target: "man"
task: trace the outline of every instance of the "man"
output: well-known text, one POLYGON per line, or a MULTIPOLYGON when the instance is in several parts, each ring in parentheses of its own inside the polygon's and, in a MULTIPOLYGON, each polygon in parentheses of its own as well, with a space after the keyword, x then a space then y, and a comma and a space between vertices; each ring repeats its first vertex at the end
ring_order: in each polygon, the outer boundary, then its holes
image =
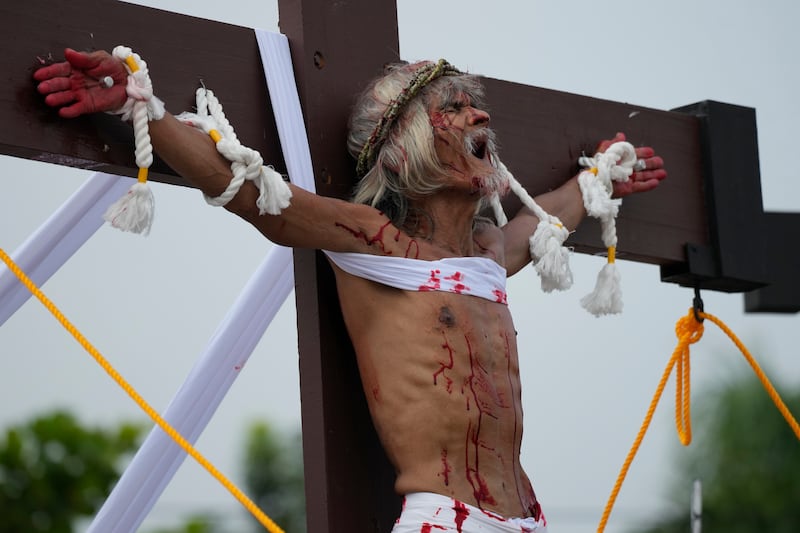
MULTIPOLYGON (((225 207, 251 223, 269 239, 279 245, 323 249, 331 260, 345 322, 357 356, 363 386, 376 430, 397 473, 395 489, 406 498, 394 533, 429 531, 546 531, 545 517, 519 459, 523 428, 516 332, 505 300, 505 279, 530 263, 529 240, 540 220, 526 207, 501 228, 478 214, 491 198, 508 190, 508 176, 499 162, 478 79, 459 72, 445 62, 412 64, 394 65, 363 92, 351 116, 348 148, 358 161, 359 180, 353 203, 319 196, 292 186, 291 204, 278 215, 258 214, 256 187, 249 181, 225 207)), ((127 73, 121 61, 104 52, 82 53, 67 49, 66 62, 43 67, 34 74, 46 102, 66 118, 120 108, 126 101, 125 84, 127 73)), ((166 163, 209 196, 218 196, 231 181, 231 170, 208 136, 167 115, 148 124, 153 146, 166 163)), ((576 177, 557 189, 536 198, 538 204, 559 218, 567 228, 575 228, 585 214, 576 177)), ((645 163, 627 182, 614 185, 617 196, 654 189, 666 175, 661 158, 650 147, 639 147, 635 154, 645 163)), ((621 134, 600 144, 600 151, 625 137, 621 134)))

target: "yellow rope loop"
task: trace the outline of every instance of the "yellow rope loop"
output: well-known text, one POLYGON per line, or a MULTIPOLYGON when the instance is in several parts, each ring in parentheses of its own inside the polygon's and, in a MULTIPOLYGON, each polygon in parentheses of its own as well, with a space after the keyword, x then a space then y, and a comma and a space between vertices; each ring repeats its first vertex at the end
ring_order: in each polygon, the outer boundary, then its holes
POLYGON ((156 424, 180 446, 187 454, 191 456, 228 490, 270 533, 285 533, 282 529, 278 526, 212 464, 154 409, 137 392, 65 316, 22 270, 4 250, 0 247, 0 257, 9 269, 32 294, 47 308, 56 319, 98 363, 156 424))
POLYGON ((767 392, 800 441, 800 426, 751 354, 743 344, 727 326, 714 316, 691 307, 687 315, 680 318, 676 325, 676 334, 679 340, 658 385, 636 438, 624 462, 600 520, 597 531, 601 533, 605 530, 611 511, 632 462, 648 429, 658 403, 674 366, 677 366, 676 389, 676 427, 681 444, 688 446, 692 440, 690 414, 690 345, 697 342, 702 338, 704 327, 701 320, 707 319, 716 324, 734 342, 755 372, 767 392))
POLYGON ((690 407, 690 345, 699 341, 702 337, 704 330, 702 322, 698 321, 694 314, 694 309, 690 309, 688 314, 680 319, 676 325, 676 334, 679 340, 678 346, 674 355, 676 370, 675 421, 678 436, 682 445, 687 446, 691 443, 692 437, 690 407))

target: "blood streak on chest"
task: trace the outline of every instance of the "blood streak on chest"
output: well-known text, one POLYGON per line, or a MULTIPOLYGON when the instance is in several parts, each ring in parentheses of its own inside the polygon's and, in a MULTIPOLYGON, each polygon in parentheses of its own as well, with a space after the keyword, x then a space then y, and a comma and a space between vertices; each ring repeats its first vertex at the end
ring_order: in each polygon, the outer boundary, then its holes
POLYGON ((477 419, 474 424, 471 420, 467 429, 465 446, 466 478, 472 487, 474 496, 479 508, 485 502, 494 506, 497 502, 490 492, 486 483, 480 472, 480 462, 481 450, 487 448, 481 440, 481 429, 484 415, 496 418, 488 408, 490 403, 486 397, 487 389, 485 378, 478 377, 485 373, 476 359, 471 345, 468 338, 465 338, 470 361, 471 375, 466 379, 478 412, 477 419))
MULTIPOLYGON (((418 242, 414 239, 409 239, 408 245, 407 245, 405 253, 405 257, 408 258, 418 259, 420 251, 418 242), (413 249, 413 255, 411 254, 413 249)), ((395 239, 399 241, 399 230, 398 233, 398 238, 395 239)))
MULTIPOLYGON (((391 221, 387 221, 374 235, 370 236, 362 231, 352 228, 340 222, 336 222, 334 226, 344 229, 356 238, 365 242, 369 246, 377 245, 384 254, 388 255, 392 255, 391 250, 387 250, 384 240, 384 233, 387 227, 391 225, 391 221)), ((398 235, 395 240, 399 240, 399 235, 398 235)))
POLYGON ((440 375, 444 377, 446 381, 445 389, 448 393, 452 393, 452 386, 453 382, 452 379, 445 374, 445 370, 452 370, 454 365, 453 353, 453 349, 449 344, 445 336, 444 342, 441 347, 446 350, 448 354, 448 362, 439 362, 440 367, 433 375, 433 381, 434 385, 438 385, 438 376, 440 375))
POLYGON ((442 448, 441 454, 442 470, 439 475, 443 477, 445 486, 449 486, 449 475, 452 470, 447 458, 447 450, 442 448))

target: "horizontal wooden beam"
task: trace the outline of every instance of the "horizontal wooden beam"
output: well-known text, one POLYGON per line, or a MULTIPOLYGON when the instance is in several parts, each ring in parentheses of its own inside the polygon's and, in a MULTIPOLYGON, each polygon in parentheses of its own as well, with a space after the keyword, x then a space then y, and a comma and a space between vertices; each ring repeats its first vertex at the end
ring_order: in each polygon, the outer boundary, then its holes
MULTIPOLYGON (((700 123, 698 118, 681 113, 664 111, 491 79, 485 79, 493 126, 499 133, 502 157, 511 172, 534 194, 550 190, 578 171, 577 160, 584 153, 593 156, 598 140, 612 137, 621 130, 633 144, 654 146, 666 162, 669 178, 654 192, 624 199, 617 226, 619 241, 617 254, 619 258, 663 265, 683 262, 685 258, 684 244, 691 242, 704 244, 709 242, 702 186, 703 164, 700 142, 700 123)), ((568 240, 578 252, 604 253, 598 224, 589 218, 568 240)), ((510 199, 506 209, 512 213, 520 204, 514 199, 510 199)))
MULTIPOLYGON (((45 62, 63 61, 63 51, 67 47, 83 50, 110 49, 121 44, 129 46, 147 61, 157 94, 173 113, 194 109, 194 92, 201 82, 216 92, 238 136, 279 168, 284 167, 278 144, 276 129, 253 30, 112 0, 85 0, 75 1, 29 0, 24 2, 4 2, 0 8, 0 69, 6 73, 5 83, 0 86, 0 120, 6 126, 0 130, 0 152, 12 156, 128 176, 136 176, 131 129, 113 116, 98 115, 66 121, 46 106, 37 91, 31 73, 45 62)), ((170 169, 158 161, 151 169, 151 179, 177 184, 186 183, 170 169)))
MULTIPOLYGON (((4 26, 15 30, 0 32, 0 45, 4 51, 0 65, 10 81, 0 88, 0 120, 12 126, 0 131, 0 151, 8 155, 131 176, 136 174, 129 127, 110 116, 101 115, 66 121, 59 119, 35 91, 31 75, 41 61, 60 60, 66 46, 82 49, 107 49, 124 42, 147 59, 157 93, 173 112, 192 109, 195 89, 201 81, 215 91, 240 139, 281 170, 283 166, 253 30, 119 2, 109 9, 109 0, 84 0, 80 2, 33 0, 23 3, 6 3, 0 10, 4 26)), ((576 160, 583 150, 591 154, 597 141, 624 130, 635 144, 653 144, 666 159, 671 178, 655 193, 627 199, 620 217, 618 257, 662 265, 685 261, 684 243, 708 243, 702 191, 702 158, 699 147, 699 121, 694 117, 485 78, 493 123, 498 132, 507 166, 533 194, 553 188, 577 170, 576 160)), ((335 128, 319 118, 317 111, 332 101, 303 92, 311 141, 320 136, 326 140, 320 153, 313 152, 319 193, 339 197, 348 196, 353 184, 352 162, 345 156, 344 138, 347 109, 357 89, 335 113, 342 119, 335 128)), ((328 48, 326 56, 315 56, 314 76, 325 78, 329 88, 335 91, 345 63, 328 48)), ((602 251, 598 226, 590 221, 571 236, 570 243, 578 252, 594 253, 602 251)), ((153 167, 154 180, 183 184, 183 180, 162 163, 153 167)), ((518 208, 511 200, 509 210, 518 208)))

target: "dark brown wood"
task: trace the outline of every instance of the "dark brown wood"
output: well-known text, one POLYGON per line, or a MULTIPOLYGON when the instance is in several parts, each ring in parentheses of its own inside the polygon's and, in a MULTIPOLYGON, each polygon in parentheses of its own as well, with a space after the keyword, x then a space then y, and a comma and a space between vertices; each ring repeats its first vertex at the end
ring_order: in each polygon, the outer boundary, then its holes
MULTIPOLYGON (((60 59, 66 46, 82 49, 109 48, 124 42, 147 59, 157 92, 172 112, 192 109, 194 91, 201 79, 216 92, 240 138, 278 168, 284 170, 253 30, 108 0, 33 0, 23 3, 6 3, 0 9, 3 25, 15 31, 0 32, 0 45, 4 51, 0 65, 9 78, 0 88, 0 121, 21 126, 0 131, 0 151, 9 155, 132 176, 136 173, 130 141, 131 129, 110 116, 85 117, 69 121, 60 120, 35 92, 31 74, 41 58, 60 59)), ((596 141, 622 129, 635 144, 655 144, 668 162, 670 178, 656 193, 627 199, 619 221, 619 257, 662 265, 684 261, 683 243, 708 243, 702 191, 702 154, 698 151, 699 120, 684 114, 649 109, 486 78, 487 94, 493 121, 502 142, 504 160, 513 173, 534 193, 553 188, 574 170, 581 149, 591 153, 596 141)), ((349 107, 365 80, 377 74, 384 62, 397 60, 396 21, 394 2, 323 2, 308 4, 299 0, 281 0, 281 30, 289 36, 307 122, 319 193, 344 198, 352 188, 353 165, 343 144, 349 107), (359 32, 348 30, 357 24, 359 32)), ((578 252, 601 252, 598 226, 589 220, 569 240, 578 252)), ((184 182, 167 167, 156 164, 151 178, 176 184, 184 182)))
MULTIPOLYGON (((0 67, 7 74, 0 90, 0 121, 7 126, 0 133, 0 152, 7 155, 123 175, 136 176, 131 129, 112 116, 100 115, 65 121, 45 105, 35 89, 32 73, 42 62, 62 61, 65 46, 81 50, 110 49, 121 44, 131 47, 147 61, 156 92, 170 111, 176 113, 194 108, 194 91, 202 81, 216 93, 238 135, 278 168, 283 168, 274 120, 255 38, 251 29, 186 16, 111 0, 31 0, 23 2, 3 2, 0 6, 0 67)), ((155 163, 150 174, 152 179, 171 183, 186 184, 166 165, 155 163)))
MULTIPOLYGON (((658 264, 667 264, 684 261, 684 247, 687 242, 706 244, 708 237, 702 188, 703 164, 700 142, 699 122, 696 117, 522 85, 491 79, 484 79, 493 126, 498 132, 502 150, 501 155, 509 169, 533 195, 555 188, 578 170, 577 159, 584 152, 592 156, 598 139, 610 138, 618 131, 624 131, 633 144, 655 146, 667 163, 670 177, 654 193, 626 198, 618 220, 618 258, 658 264)), ((568 241, 578 252, 591 253, 604 252, 598 224, 588 219, 568 241)), ((510 214, 518 208, 519 202, 510 197, 505 208, 510 214)))
MULTIPOLYGON (((355 357, 341 317, 332 271, 321 254, 307 250, 296 250, 294 255, 299 338, 308 531, 337 533, 389 531, 400 509, 400 500, 393 490, 394 472, 383 453, 370 419, 355 362, 355 357)), ((346 2, 329 2, 322 0, 279 0, 280 30, 289 37, 295 72, 306 121, 318 193, 344 198, 350 194, 354 166, 345 149, 347 117, 355 96, 386 62, 397 60, 398 41, 395 3, 391 1, 357 0, 346 2)))
MULTIPOLYGON (((7 79, 0 87, 0 121, 9 126, 0 131, 0 152, 10 155, 126 175, 135 175, 130 129, 107 115, 63 122, 36 95, 30 73, 42 61, 59 60, 65 45, 80 49, 110 48, 119 43, 131 46, 148 61, 159 95, 173 112, 192 108, 194 90, 201 79, 218 94, 241 140, 283 170, 275 128, 252 30, 108 0, 30 0, 24 3, 6 2, 0 9, 1 67, 7 79)), ((720 235, 710 223, 706 191, 710 173, 703 120, 692 114, 655 110, 485 78, 490 109, 508 167, 533 194, 552 189, 577 170, 576 161, 581 152, 593 153, 597 140, 624 130, 633 143, 654 145, 668 163, 670 179, 654 193, 626 199, 619 222, 619 257, 662 265, 682 280, 694 280, 698 269, 720 274, 719 254, 720 235)), ((400 505, 392 490, 393 475, 370 422, 353 352, 341 318, 332 274, 323 257, 312 250, 296 250, 295 261, 309 532, 389 532, 400 505)), ((352 0, 344 3, 319 0, 279 0, 281 29, 289 38, 309 139, 318 191, 327 196, 348 197, 353 183, 353 163, 345 152, 345 128, 350 105, 358 91, 386 62, 398 59, 396 6, 393 0, 352 0)), ((602 250, 597 224, 586 222, 569 240, 576 250, 591 253, 602 250)), ((184 183, 164 165, 155 167, 152 178, 173 183, 184 183)), ((510 199, 506 209, 513 212, 519 205, 510 199)))

